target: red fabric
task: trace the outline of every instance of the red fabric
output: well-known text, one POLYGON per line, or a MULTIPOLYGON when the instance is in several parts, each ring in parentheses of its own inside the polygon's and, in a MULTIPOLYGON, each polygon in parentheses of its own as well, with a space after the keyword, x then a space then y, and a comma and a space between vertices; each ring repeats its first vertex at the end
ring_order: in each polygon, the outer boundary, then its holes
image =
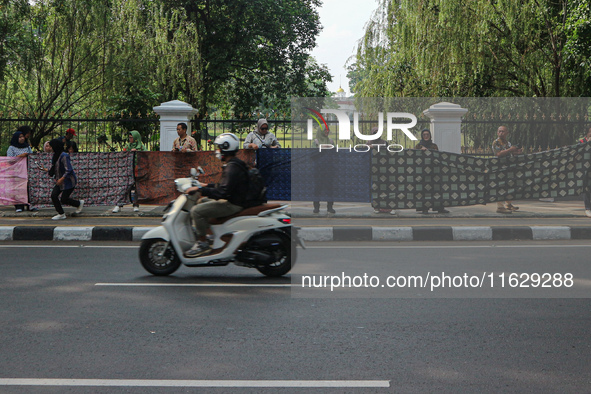
MULTIPOLYGON (((137 158, 137 169, 136 188, 140 204, 147 204, 166 205, 180 194, 175 190, 174 179, 179 178, 189 177, 191 168, 202 167, 205 173, 199 177, 199 182, 214 183, 218 181, 221 175, 222 167, 222 162, 215 157, 215 152, 208 151, 206 152, 191 152, 187 153, 173 152, 136 152, 137 158)), ((240 150, 236 156, 250 166, 254 166, 255 150, 240 150)))

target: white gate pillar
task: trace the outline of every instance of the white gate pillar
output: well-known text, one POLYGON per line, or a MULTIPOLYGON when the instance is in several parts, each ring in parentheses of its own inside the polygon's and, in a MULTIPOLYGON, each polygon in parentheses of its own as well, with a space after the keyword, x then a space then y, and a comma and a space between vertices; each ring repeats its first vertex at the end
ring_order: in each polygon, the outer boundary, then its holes
POLYGON ((461 122, 462 118, 468 111, 468 109, 461 108, 461 105, 446 102, 442 102, 433 105, 428 109, 422 112, 431 119, 431 123, 430 128, 432 136, 433 142, 438 145, 440 151, 455 153, 461 153, 461 122))
POLYGON ((187 135, 191 136, 191 119, 198 111, 189 104, 178 100, 175 100, 163 103, 159 106, 153 108, 154 112, 160 116, 160 151, 171 151, 174 140, 178 137, 176 129, 178 123, 187 123, 187 135))

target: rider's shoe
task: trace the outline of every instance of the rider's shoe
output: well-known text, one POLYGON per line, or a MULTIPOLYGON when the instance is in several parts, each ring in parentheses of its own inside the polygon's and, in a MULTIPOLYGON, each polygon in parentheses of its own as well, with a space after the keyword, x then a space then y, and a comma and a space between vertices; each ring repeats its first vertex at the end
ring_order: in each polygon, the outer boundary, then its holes
POLYGON ((212 250, 208 242, 204 241, 197 241, 194 246, 190 249, 184 252, 184 256, 188 258, 193 258, 205 255, 210 253, 212 250))

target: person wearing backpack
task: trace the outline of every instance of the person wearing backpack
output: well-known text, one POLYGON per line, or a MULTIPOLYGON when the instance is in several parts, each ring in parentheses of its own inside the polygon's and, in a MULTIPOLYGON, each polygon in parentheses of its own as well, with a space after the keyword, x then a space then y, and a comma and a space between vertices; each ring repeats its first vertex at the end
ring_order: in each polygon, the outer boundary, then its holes
POLYGON ((204 199, 193 207, 190 213, 196 229, 197 239, 195 245, 184 253, 185 257, 192 258, 208 254, 212 251, 206 236, 209 226, 208 219, 233 215, 243 210, 247 203, 247 196, 249 192, 249 172, 245 163, 236 157, 240 144, 238 137, 231 133, 223 133, 216 138, 214 142, 216 148, 216 157, 224 163, 221 178, 219 184, 200 184, 200 186, 189 188, 186 193, 193 194, 199 191, 204 199))

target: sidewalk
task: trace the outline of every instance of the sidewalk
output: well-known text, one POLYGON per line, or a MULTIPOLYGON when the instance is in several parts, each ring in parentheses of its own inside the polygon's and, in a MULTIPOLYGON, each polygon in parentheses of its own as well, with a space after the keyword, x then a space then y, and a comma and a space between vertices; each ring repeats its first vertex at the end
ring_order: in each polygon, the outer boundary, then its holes
MULTIPOLYGON (((521 209, 509 215, 496 213, 496 204, 448 208, 449 214, 430 213, 426 215, 413 210, 397 210, 395 214, 385 213, 375 214, 370 204, 356 203, 335 203, 336 214, 327 215, 325 202, 321 204, 320 214, 313 214, 311 202, 291 202, 286 211, 292 215, 294 225, 302 228, 301 235, 306 241, 403 241, 419 240, 428 241, 451 240, 510 240, 591 239, 591 219, 585 216, 583 202, 573 199, 552 202, 544 202, 536 200, 518 201, 513 202, 521 209)), ((53 207, 45 207, 36 212, 16 213, 13 206, 0 206, 0 240, 60 240, 83 241, 97 240, 108 241, 114 240, 137 241, 150 229, 159 225, 165 206, 141 205, 139 213, 133 212, 131 206, 125 206, 120 213, 112 213, 112 207, 85 207, 81 215, 73 214, 74 208, 66 207, 67 220, 57 221, 50 220, 56 213, 53 207)), ((281 200, 276 203, 288 204, 281 200)))

